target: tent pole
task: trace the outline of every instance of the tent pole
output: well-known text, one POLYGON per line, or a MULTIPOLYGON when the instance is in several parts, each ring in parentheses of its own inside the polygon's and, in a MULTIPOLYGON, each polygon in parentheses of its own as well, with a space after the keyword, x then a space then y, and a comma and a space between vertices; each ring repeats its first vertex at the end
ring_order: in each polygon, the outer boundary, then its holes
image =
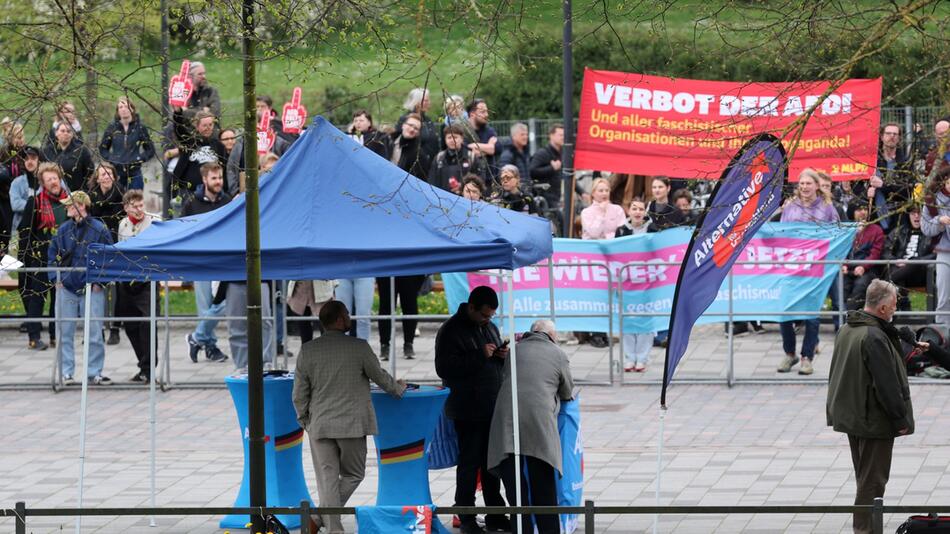
MULTIPOLYGON (((514 340, 515 326, 513 294, 513 277, 514 271, 509 271, 507 278, 508 322, 510 339, 509 367, 510 371, 513 424, 514 463, 515 473, 516 499, 515 506, 521 506, 523 502, 521 483, 521 452, 517 373, 516 360, 516 344, 514 340)), ((522 534, 522 523, 520 519, 516 523, 516 534, 522 534)))
POLYGON ((287 309, 287 284, 285 280, 280 280, 280 304, 282 308, 281 320, 282 324, 281 330, 283 333, 284 338, 283 363, 282 369, 286 370, 289 369, 289 360, 288 351, 289 341, 286 307, 287 309))
MULTIPOLYGON (((79 474, 78 489, 78 509, 83 507, 84 465, 85 461, 85 437, 87 412, 89 353, 90 327, 90 314, 92 285, 86 282, 84 298, 84 319, 82 373, 82 384, 80 408, 79 474)), ((82 526, 82 516, 77 514, 75 525, 76 534, 80 534, 82 526)), ((63 340, 59 340, 61 345, 63 340)))
POLYGON ((389 299, 390 307, 389 311, 390 317, 390 340, 389 355, 388 355, 390 362, 390 373, 394 378, 396 375, 395 341, 396 336, 395 327, 395 311, 396 307, 395 302, 395 277, 391 276, 389 279, 389 299))
MULTIPOLYGON (((56 298, 56 293, 61 284, 61 271, 56 269, 56 283, 51 290, 51 294, 55 300, 54 313, 54 326, 55 336, 58 342, 56 346, 56 360, 55 364, 56 370, 56 380, 58 384, 62 384, 62 347, 61 324, 60 320, 61 316, 60 303, 61 299, 56 298)), ((42 331, 42 322, 41 324, 41 333, 42 331)))
POLYGON ((164 358, 163 367, 165 371, 163 378, 166 385, 171 383, 170 374, 170 309, 169 298, 170 300, 168 281, 163 281, 164 293, 163 297, 164 303, 164 308, 163 312, 165 319, 165 335, 164 358))
MULTIPOLYGON (((157 507, 156 500, 156 386, 156 354, 157 334, 156 285, 155 281, 149 281, 150 312, 149 325, 149 365, 150 369, 149 394, 149 420, 150 442, 150 506, 153 508, 157 507)), ((155 516, 150 516, 149 523, 151 527, 156 527, 155 516)))

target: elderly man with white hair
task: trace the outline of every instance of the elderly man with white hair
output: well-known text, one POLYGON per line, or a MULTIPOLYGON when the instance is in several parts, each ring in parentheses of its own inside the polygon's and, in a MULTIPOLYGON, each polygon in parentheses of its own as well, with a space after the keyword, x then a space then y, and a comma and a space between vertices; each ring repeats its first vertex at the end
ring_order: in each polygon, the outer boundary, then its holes
MULTIPOLYGON (((520 482, 522 486, 522 506, 557 506, 556 472, 561 472, 561 452, 557 421, 561 401, 572 400, 573 382, 567 356, 557 344, 557 333, 554 323, 549 320, 539 320, 532 325, 531 332, 525 334, 516 346, 517 376, 521 454, 520 482)), ((516 497, 513 422, 511 395, 511 358, 506 362, 506 374, 496 402, 491 427, 488 454, 488 468, 502 477, 508 502, 514 506, 516 497)), ((560 533, 557 515, 537 515, 534 520, 539 534, 560 533)), ((523 515, 521 532, 532 532, 530 515, 523 515)), ((516 531, 517 516, 512 514, 512 532, 516 531)))

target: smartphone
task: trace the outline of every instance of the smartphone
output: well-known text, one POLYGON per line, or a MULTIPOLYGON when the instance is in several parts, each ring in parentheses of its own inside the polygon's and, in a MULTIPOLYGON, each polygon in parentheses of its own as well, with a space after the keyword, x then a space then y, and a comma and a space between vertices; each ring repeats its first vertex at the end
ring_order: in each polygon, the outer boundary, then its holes
POLYGON ((506 339, 498 348, 502 349, 506 348, 509 344, 510 343, 510 339, 506 339))

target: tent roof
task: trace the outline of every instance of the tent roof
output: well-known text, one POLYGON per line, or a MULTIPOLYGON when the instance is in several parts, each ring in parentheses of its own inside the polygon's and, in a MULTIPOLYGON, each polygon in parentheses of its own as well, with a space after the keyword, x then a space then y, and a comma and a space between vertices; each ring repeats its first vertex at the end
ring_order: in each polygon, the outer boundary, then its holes
MULTIPOLYGON (((434 187, 414 177, 364 147, 318 116, 313 124, 260 182, 260 225, 262 279, 293 280, 347 278, 469 271, 480 269, 511 269, 535 263, 553 253, 549 221, 478 202, 474 202, 434 187)), ((90 282, 117 280, 242 280, 246 279, 245 194, 241 194, 228 204, 209 213, 156 223, 137 237, 113 246, 91 245, 87 264, 90 282)))

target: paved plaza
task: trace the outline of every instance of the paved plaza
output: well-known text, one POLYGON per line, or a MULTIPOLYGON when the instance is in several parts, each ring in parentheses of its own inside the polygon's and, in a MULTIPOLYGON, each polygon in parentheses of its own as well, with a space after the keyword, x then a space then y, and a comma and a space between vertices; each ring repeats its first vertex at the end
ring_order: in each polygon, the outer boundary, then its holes
MULTIPOLYGON (((727 344, 720 325, 698 327, 677 376, 696 382, 673 384, 666 416, 660 505, 847 505, 853 501, 854 482, 846 436, 832 432, 824 423, 825 385, 831 353, 832 332, 824 328, 814 378, 785 375, 786 384, 762 384, 757 379, 773 379, 782 349, 776 325, 767 325, 767 333, 735 339, 735 388, 725 386, 727 344)), ((4 328, 0 332, 0 416, 6 430, 0 438, 0 506, 12 508, 19 499, 34 507, 74 507, 77 502, 79 423, 79 388, 53 393, 49 386, 53 352, 28 352, 24 334, 4 328)), ((244 469, 241 439, 234 408, 221 379, 233 370, 230 363, 190 362, 184 340, 187 324, 171 328, 171 379, 176 387, 157 394, 157 506, 231 506, 244 469), (219 387, 184 387, 210 383, 219 387)), ((625 386, 596 385, 609 380, 608 350, 567 344, 576 380, 580 380, 585 466, 584 497, 600 505, 654 505, 659 427, 658 401, 663 352, 656 348, 647 374, 625 374, 625 386)), ((105 371, 119 386, 90 388, 84 507, 149 506, 149 455, 148 392, 145 387, 121 386, 135 371, 131 349, 124 337, 121 345, 107 348, 105 371)), ((916 381, 912 387, 917 421, 917 434, 897 440, 886 502, 892 504, 946 504, 950 495, 950 427, 940 415, 950 408, 950 388, 916 381)), ((851 532, 849 515, 800 514, 796 515, 662 516, 659 532, 851 532)), ((147 518, 85 518, 83 532, 216 533, 218 516, 180 518, 159 517, 151 529, 147 518)), ((417 360, 397 360, 398 375, 417 381, 434 380, 433 357, 434 324, 425 324, 416 343, 417 360)), ((597 532, 626 533, 650 531, 653 516, 597 516, 597 532)), ((436 505, 452 505, 455 470, 430 471, 432 492, 436 505)), ((370 440, 367 476, 349 505, 373 504, 377 480, 375 453, 370 440)), ((27 531, 37 533, 73 531, 74 518, 30 518, 27 531)), ((315 484, 305 440, 304 465, 312 496, 316 498, 315 484)), ((885 531, 893 532, 904 516, 887 516, 885 531)), ((13 520, 0 518, 0 531, 13 532, 13 520)), ((291 338, 291 351, 299 350, 299 340, 291 338)), ((221 347, 229 353, 223 328, 221 347)), ((343 524, 353 531, 352 517, 343 524)))

